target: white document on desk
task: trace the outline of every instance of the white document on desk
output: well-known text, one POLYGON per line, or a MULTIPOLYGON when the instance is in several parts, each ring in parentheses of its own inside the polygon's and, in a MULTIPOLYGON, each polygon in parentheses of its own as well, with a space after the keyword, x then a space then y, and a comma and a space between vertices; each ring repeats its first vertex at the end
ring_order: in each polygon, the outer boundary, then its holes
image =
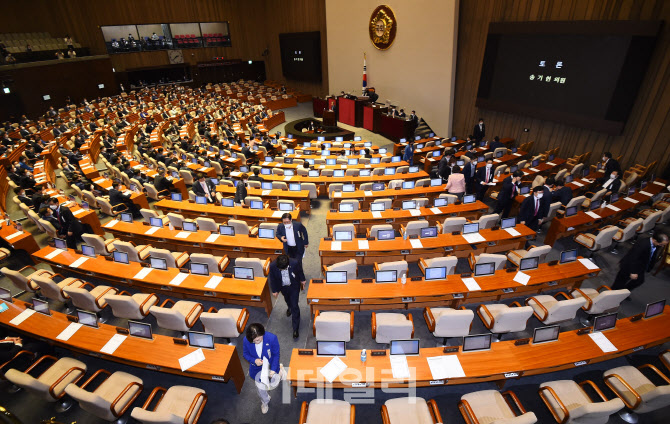
POLYGON ((382 216, 381 212, 377 211, 373 211, 372 213, 372 217, 378 219, 382 218, 382 216))
POLYGON ((119 222, 119 221, 115 219, 113 220, 112 220, 105 225, 106 228, 110 228, 114 227, 115 224, 119 222))
POLYGON ((519 271, 519 273, 518 271, 513 279, 513 280, 523 285, 527 285, 530 279, 529 275, 519 271))
POLYGON ((529 171, 536 172, 536 173, 541 171, 537 170, 539 169, 534 168, 530 168, 529 171))
POLYGON ((66 251, 61 249, 60 249, 56 249, 44 257, 47 259, 52 259, 56 256, 66 251))
POLYGON ((292 177, 293 176, 285 176, 283 180, 286 181, 291 181, 292 177))
POLYGON ((406 356, 402 355, 391 355, 390 360, 393 378, 398 379, 406 379, 410 378, 410 373, 408 365, 406 356))
POLYGON ((179 286, 190 274, 188 273, 183 272, 179 272, 169 283, 169 285, 179 286))
POLYGON ((262 190, 261 196, 266 196, 270 194, 271 190, 262 190))
POLYGON ((88 257, 80 257, 69 265, 72 268, 77 268, 80 266, 90 258, 88 257))
POLYGON ((595 219, 600 219, 601 217, 597 214, 591 211, 586 212, 587 215, 595 219))
POLYGON ((368 240, 358 240, 358 249, 361 250, 365 250, 369 249, 369 244, 368 240))
POLYGON ((26 309, 16 316, 11 320, 8 322, 11 324, 17 326, 19 325, 29 317, 35 313, 36 312, 32 309, 26 309))
POLYGON ((654 184, 661 186, 665 186, 665 184, 657 181, 653 181, 653 185, 654 184))
POLYGON ((417 249, 424 248, 420 239, 410 239, 410 243, 412 247, 412 248, 417 249))
POLYGON ((196 350, 180 358, 179 357, 179 362, 181 369, 181 371, 185 371, 201 362, 205 360, 204 352, 200 348, 196 350))
POLYGON ((333 197, 340 197, 342 196, 342 192, 336 191, 337 192, 333 192, 333 197))
POLYGON ((588 269, 591 270, 596 270, 600 268, 590 260, 585 258, 581 258, 577 260, 588 269))
POLYGON ((373 194, 373 192, 371 191, 366 191, 368 190, 364 191, 364 195, 367 196, 372 196, 373 194))
POLYGON ((219 284, 223 279, 223 277, 218 275, 213 275, 205 285, 205 288, 210 289, 216 289, 219 284))
POLYGON ((126 340, 127 336, 122 334, 115 334, 103 347, 99 352, 112 355, 121 344, 126 340))
POLYGON ((78 210, 74 212, 73 211, 73 216, 76 216, 84 213, 88 210, 84 209, 80 209, 78 210))
POLYGON ((653 197, 653 194, 645 191, 641 191, 638 193, 649 197, 653 197))
POLYGON ((341 250, 341 242, 339 241, 332 241, 331 244, 331 250, 335 250, 337 251, 341 250))
POLYGON ((581 183, 576 181, 574 181, 571 183, 579 187, 583 187, 585 185, 581 183))
POLYGON ((220 235, 220 234, 213 233, 215 234, 211 234, 207 237, 206 242, 211 243, 215 243, 220 235))
POLYGON ((23 234, 25 233, 22 231, 18 231, 4 238, 7 240, 10 240, 23 234))
POLYGON ((600 332, 590 333, 589 336, 598 346, 604 353, 617 351, 618 350, 604 334, 600 332))
POLYGON ((347 369, 347 365, 338 357, 334 357, 330 362, 323 367, 319 369, 319 373, 330 383, 331 383, 343 372, 347 369))
POLYGON ((485 242, 486 240, 479 232, 475 233, 464 234, 463 237, 467 242, 471 244, 476 243, 485 242))
POLYGON ((458 358, 456 355, 444 355, 446 356, 429 357, 427 360, 432 376, 432 380, 437 380, 453 378, 465 377, 465 374, 458 358))
POLYGON ((135 279, 144 279, 153 269, 154 268, 145 267, 147 268, 143 268, 132 278, 135 279))
POLYGON ((462 280, 464 284, 465 284, 469 291, 474 291, 481 290, 481 288, 478 284, 474 278, 463 278, 462 280))
POLYGON ((58 340, 67 341, 84 325, 80 323, 71 323, 56 337, 58 340))
POLYGON ((617 207, 610 204, 605 207, 615 211, 616 212, 620 211, 621 209, 617 207))
POLYGON ((174 236, 177 238, 184 239, 188 238, 191 233, 192 232, 185 231, 181 231, 174 236))
POLYGON ((418 209, 410 209, 410 214, 413 216, 419 216, 421 215, 421 211, 418 209))
POLYGON ((438 207, 433 207, 429 209, 431 210, 430 211, 434 214, 441 214, 442 212, 440 208, 438 207))
POLYGON ((548 162, 547 165, 551 166, 553 166, 551 167, 556 166, 556 164, 552 162, 548 162))
POLYGON ((286 213, 283 211, 274 211, 272 215, 273 218, 281 218, 284 213, 286 213))
POLYGON ((627 201, 635 204, 639 203, 639 201, 631 198, 629 197, 627 197, 623 199, 627 201))
POLYGON ((522 234, 514 228, 505 228, 504 230, 509 234, 514 237, 520 236, 522 234))
POLYGON ((158 231, 158 230, 163 227, 151 227, 143 234, 148 235, 149 235, 153 234, 158 231))

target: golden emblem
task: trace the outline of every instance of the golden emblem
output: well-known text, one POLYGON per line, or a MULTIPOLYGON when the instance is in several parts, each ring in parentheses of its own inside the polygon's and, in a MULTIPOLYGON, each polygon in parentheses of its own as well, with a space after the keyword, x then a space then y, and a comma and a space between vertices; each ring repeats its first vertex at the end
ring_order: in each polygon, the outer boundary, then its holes
POLYGON ((369 32, 370 38, 373 44, 377 49, 384 50, 388 49, 394 41, 396 34, 397 26, 397 22, 394 14, 390 7, 386 5, 381 5, 376 8, 372 14, 369 26, 369 32))

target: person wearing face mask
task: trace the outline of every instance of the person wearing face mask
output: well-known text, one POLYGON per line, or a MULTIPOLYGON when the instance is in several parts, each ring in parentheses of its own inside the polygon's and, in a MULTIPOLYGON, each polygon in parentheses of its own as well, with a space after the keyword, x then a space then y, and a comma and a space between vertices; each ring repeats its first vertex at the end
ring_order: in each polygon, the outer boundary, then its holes
POLYGON ((197 182, 192 185, 193 192, 198 196, 206 197, 208 203, 215 203, 215 196, 216 188, 212 182, 206 178, 205 174, 200 174, 197 182))
POLYGON ((621 259, 619 270, 611 287, 612 290, 627 289, 631 291, 644 283, 646 272, 650 272, 663 256, 665 252, 665 248, 668 244, 668 235, 662 230, 654 230, 652 237, 643 236, 639 237, 627 254, 621 259))
POLYGON ((478 194, 478 188, 476 185, 476 180, 477 162, 475 156, 475 160, 469 160, 464 166, 462 171, 465 178, 466 190, 467 193, 473 193, 478 194))
POLYGON ((461 172, 461 168, 457 165, 452 168, 452 172, 449 176, 446 187, 447 193, 457 196, 459 201, 461 200, 465 192, 465 176, 461 172))
POLYGON ((51 198, 49 201, 49 205, 52 211, 52 215, 57 219, 60 226, 58 233, 60 237, 65 237, 68 248, 76 249, 77 240, 81 240, 81 236, 84 232, 84 228, 82 224, 67 207, 61 207, 57 198, 51 198))
POLYGON ((281 292, 287 305, 286 317, 292 316, 293 339, 299 338, 300 314, 299 299, 300 291, 305 290, 306 280, 301 262, 290 258, 287 255, 283 254, 278 256, 276 260, 270 264, 268 278, 271 291, 276 298, 281 292))
POLYGON ((601 184, 608 180, 611 175, 612 171, 616 171, 619 175, 622 173, 619 162, 612 158, 612 154, 609 152, 604 152, 602 159, 603 167, 602 167, 604 175, 596 181, 601 184))
POLYGON ((542 200, 544 195, 544 190, 543 186, 538 186, 533 189, 533 194, 525 198, 520 207, 518 218, 519 223, 524 224, 532 230, 537 231, 542 221, 544 215, 543 214, 542 200))
POLYGON ((305 252, 305 248, 309 245, 308 233, 300 221, 293 221, 290 213, 287 212, 282 215, 282 225, 277 225, 276 238, 283 242, 284 252, 289 258, 298 260, 301 263, 305 252))
POLYGON ((438 174, 441 179, 445 182, 447 182, 448 178, 451 173, 451 160, 454 152, 450 149, 449 151, 445 151, 441 159, 438 164, 438 174))
POLYGON ((413 164, 413 158, 415 150, 414 144, 414 140, 409 140, 407 146, 405 147, 402 159, 408 163, 411 167, 413 164))
POLYGON ((618 193, 621 187, 622 182, 619 177, 619 173, 616 169, 610 172, 609 179, 602 184, 601 188, 607 189, 605 196, 609 196, 613 193, 618 193))
POLYGON ((44 207, 39 210, 39 213, 40 219, 43 219, 51 224, 56 230, 58 232, 60 228, 60 224, 57 219, 53 216, 53 212, 51 208, 49 207, 44 207))
POLYGON ((506 218, 508 217, 515 198, 519 193, 519 189, 522 177, 524 176, 523 171, 517 170, 510 176, 504 179, 502 185, 501 189, 498 194, 497 203, 493 213, 500 214, 502 211, 502 218, 506 218))
POLYGON ((478 200, 483 201, 485 195, 489 187, 488 184, 492 182, 494 178, 493 161, 494 159, 490 158, 486 161, 486 165, 477 169, 475 178, 477 190, 477 196, 478 200))
POLYGON ((249 362, 249 376, 256 382, 256 386, 261 402, 261 412, 265 415, 268 411, 271 398, 268 393, 268 387, 263 383, 261 383, 261 374, 265 361, 269 366, 269 375, 270 389, 278 386, 280 379, 280 347, 277 336, 272 333, 265 331, 264 326, 258 323, 253 323, 247 328, 245 337, 243 343, 243 358, 249 362))
POLYGON ((245 198, 247 197, 247 184, 249 176, 247 173, 243 173, 240 180, 237 185, 234 200, 235 204, 239 206, 243 203, 245 198))

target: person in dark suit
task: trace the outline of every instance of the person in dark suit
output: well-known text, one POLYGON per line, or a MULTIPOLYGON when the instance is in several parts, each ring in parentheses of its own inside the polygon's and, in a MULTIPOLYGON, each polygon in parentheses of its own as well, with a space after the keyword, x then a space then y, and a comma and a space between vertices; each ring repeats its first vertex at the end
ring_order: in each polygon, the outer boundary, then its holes
POLYGON ((336 122, 339 121, 339 117, 338 112, 339 108, 338 105, 338 101, 336 100, 333 104, 330 110, 334 112, 335 120, 336 122))
POLYGON ((277 226, 276 237, 283 243, 284 251, 290 258, 295 259, 301 262, 304 255, 305 249, 309 243, 308 234, 301 222, 292 220, 290 213, 287 212, 282 215, 282 224, 277 226))
POLYGON ((416 126, 418 126, 419 122, 419 119, 414 110, 412 110, 410 115, 409 116, 409 120, 416 126))
POLYGON ((493 140, 493 141, 490 142, 488 147, 491 152, 494 152, 497 148, 504 147, 506 146, 501 142, 500 141, 498 136, 495 136, 493 140))
POLYGON ((643 284, 645 279, 645 273, 651 271, 668 244, 668 235, 661 230, 655 230, 651 237, 640 237, 620 262, 620 267, 618 272, 612 285, 612 290, 624 289, 633 290, 643 284))
POLYGON ((485 136, 485 127, 483 118, 479 118, 478 124, 475 125, 473 129, 473 138, 478 142, 482 140, 485 136))
POLYGON ((254 181, 263 182, 264 180, 260 175, 260 169, 259 167, 255 167, 253 170, 253 175, 248 178, 249 181, 254 181))
POLYGON ((415 150, 414 144, 414 140, 410 139, 407 144, 407 145, 404 150, 403 157, 402 155, 402 160, 405 161, 411 166, 413 165, 413 158, 415 150))
POLYGON ((542 207, 542 214, 543 218, 548 216, 549 211, 552 201, 553 203, 552 196, 553 191, 555 184, 555 179, 552 177, 548 177, 545 181, 543 186, 540 186, 543 188, 542 207))
POLYGON ((120 205, 125 205, 129 212, 131 212, 135 218, 139 218, 142 216, 137 206, 132 202, 130 194, 123 194, 123 183, 119 180, 115 180, 113 187, 109 191, 109 201, 113 209, 120 205))
POLYGON ((61 207, 57 198, 50 198, 49 203, 52 213, 58 221, 60 228, 57 233, 62 237, 65 237, 66 241, 67 247, 72 249, 76 249, 77 241, 81 240, 81 236, 84 232, 84 227, 81 222, 77 219, 67 207, 61 207))
POLYGON ((39 211, 39 217, 50 223, 55 228, 57 232, 60 230, 60 222, 55 218, 53 214, 53 210, 48 206, 44 207, 42 207, 39 211))
POLYGON ((612 158, 612 152, 604 152, 602 157, 603 165, 602 170, 603 168, 603 177, 596 180, 602 184, 610 178, 612 171, 617 171, 618 175, 622 175, 622 171, 619 162, 612 158))
POLYGON ((238 183, 236 187, 236 191, 234 199, 235 204, 240 205, 244 203, 244 201, 247 196, 247 183, 249 176, 247 173, 242 174, 238 183))
POLYGON ((154 185, 155 189, 159 192, 168 191, 172 191, 174 187, 170 180, 164 175, 165 171, 161 169, 154 179, 154 185))
POLYGON ((402 119, 406 118, 406 112, 405 114, 404 109, 400 109, 400 110, 397 116, 399 118, 404 118, 402 119))
POLYGON ((192 189, 196 196, 201 196, 206 197, 208 203, 216 203, 216 188, 210 180, 206 178, 204 174, 200 174, 197 181, 192 185, 192 189))
POLYGON ((464 175, 466 184, 466 193, 470 194, 471 193, 476 193, 475 189, 477 165, 476 161, 471 160, 465 164, 462 171, 464 175))
POLYGON ((572 190, 568 187, 564 187, 564 181, 561 179, 555 181, 555 189, 552 194, 552 202, 560 201, 563 206, 565 206, 569 203, 573 196, 572 190))
POLYGON ((31 198, 31 197, 26 196, 25 189, 20 187, 16 187, 15 189, 14 187, 14 192, 17 196, 19 201, 20 201, 27 206, 32 209, 34 208, 34 204, 31 198))
POLYGON ((46 190, 46 185, 42 185, 37 187, 36 186, 36 190, 31 199, 33 205, 36 211, 38 211, 45 207, 49 197, 46 193, 45 188, 46 190))
POLYGON ((524 224, 532 230, 537 231, 542 221, 543 216, 542 213, 542 199, 544 194, 544 190, 543 186, 536 186, 533 190, 533 194, 524 199, 520 207, 518 218, 519 223, 524 224))
POLYGON ((598 191, 603 188, 607 189, 605 196, 609 196, 613 193, 618 193, 621 187, 622 181, 619 176, 619 171, 616 170, 612 170, 607 178, 608 178, 602 185, 598 190, 598 191))
POLYGON ((300 291, 305 289, 306 280, 301 263, 299 261, 290 259, 287 255, 283 254, 278 256, 276 260, 270 264, 268 276, 270 284, 270 289, 276 298, 281 291, 288 307, 286 315, 292 317, 293 338, 298 338, 299 334, 300 319, 299 296, 300 291))
POLYGON ((492 182, 494 178, 493 160, 494 159, 490 158, 486 161, 486 165, 477 169, 475 176, 476 185, 477 189, 477 200, 483 201, 485 195, 489 187, 488 184, 492 182))
MULTIPOLYGON (((263 365, 267 360, 269 367, 269 377, 272 387, 278 379, 280 370, 280 347, 277 336, 270 332, 266 332, 263 326, 258 323, 253 323, 247 328, 245 337, 243 341, 243 358, 249 362, 249 376, 256 382, 260 382, 263 365)), ((268 413, 270 397, 266 389, 256 383, 257 390, 262 402, 261 409, 263 414, 268 413)))
POLYGON ((452 151, 446 152, 443 155, 438 164, 438 174, 441 179, 446 183, 452 170, 453 165, 452 160, 452 151))
POLYGON ((502 213, 502 218, 506 218, 509 216, 510 210, 514 202, 514 198, 519 194, 519 188, 521 180, 524 174, 521 170, 517 170, 510 176, 504 179, 502 185, 501 189, 498 194, 497 203, 493 213, 502 213))

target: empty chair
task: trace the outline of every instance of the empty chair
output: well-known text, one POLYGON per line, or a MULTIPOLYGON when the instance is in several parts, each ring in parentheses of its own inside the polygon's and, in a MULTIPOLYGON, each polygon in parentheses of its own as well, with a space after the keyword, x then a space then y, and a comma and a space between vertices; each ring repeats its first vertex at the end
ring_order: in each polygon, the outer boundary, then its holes
POLYGON ((654 366, 650 364, 646 364, 636 368, 628 365, 615 368, 605 371, 603 375, 605 383, 623 402, 627 409, 619 413, 620 418, 627 422, 632 423, 638 422, 638 418, 637 414, 650 412, 670 405, 670 385, 656 386, 653 382, 640 371, 645 368, 649 368, 668 384, 670 384, 670 380, 654 366))
POLYGON ((422 178, 424 179, 420 179, 416 180, 415 187, 430 187, 431 181, 431 179, 429 178, 422 178))
POLYGON ((215 307, 211 307, 208 312, 204 312, 199 316, 204 328, 204 332, 212 334, 215 337, 220 337, 226 339, 230 342, 230 339, 236 338, 244 332, 249 316, 249 314, 246 308, 241 309, 233 308, 222 308, 217 310, 215 307))
POLYGON ((442 193, 437 197, 447 199, 447 204, 453 204, 459 200, 458 197, 458 196, 450 194, 444 193, 442 193))
POLYGON ((414 334, 414 326, 411 312, 406 316, 401 313, 379 313, 373 312, 371 325, 372 331, 372 336, 378 344, 388 344, 391 340, 408 339, 412 338, 414 334))
POLYGON ((405 424, 409 423, 416 424, 437 424, 443 422, 436 403, 433 399, 426 402, 423 398, 411 397, 388 399, 381 408, 382 420, 383 424, 405 424))
POLYGON ((504 269, 507 259, 506 255, 498 254, 491 254, 483 253, 477 256, 476 256, 471 252, 468 258, 469 265, 474 272, 475 268, 475 265, 485 263, 495 263, 495 271, 499 270, 504 269))
POLYGON ((267 276, 269 271, 269 267, 271 262, 270 258, 266 258, 264 261, 260 259, 256 258, 247 258, 239 257, 235 259, 235 267, 241 267, 252 268, 254 277, 262 277, 267 276))
POLYGON ((537 246, 531 245, 529 250, 522 249, 520 250, 514 250, 510 251, 507 255, 507 259, 511 262, 518 267, 522 258, 523 259, 534 257, 538 257, 538 263, 543 263, 546 259, 547 255, 551 252, 552 247, 548 245, 537 246))
POLYGON ((580 207, 586 198, 585 196, 579 196, 571 199, 566 206, 566 208, 568 208, 574 206, 580 207))
POLYGON ((406 226, 402 224, 400 228, 400 234, 405 240, 411 236, 419 236, 421 233, 421 229, 429 226, 429 222, 426 220, 422 220, 420 221, 416 221, 408 222, 406 226))
POLYGON ((467 336, 471 329, 474 316, 474 312, 463 307, 460 309, 446 308, 435 308, 425 307, 423 315, 429 331, 436 337, 443 338, 443 345, 447 345, 447 338, 454 337, 460 337, 467 336))
POLYGON ((32 266, 28 265, 18 271, 12 270, 4 266, 0 271, 3 275, 7 276, 10 280, 19 290, 34 293, 39 289, 39 286, 31 281, 35 276, 44 276, 49 278, 53 278, 54 274, 53 272, 46 270, 39 270, 32 266), (26 277, 21 273, 27 269, 30 269, 34 271, 26 277))
POLYGON ((353 424, 355 421, 355 405, 350 405, 348 402, 334 399, 314 399, 308 403, 306 401, 302 402, 299 424, 353 424))
POLYGON ((171 212, 166 215, 169 221, 169 223, 175 228, 182 228, 184 219, 183 215, 171 212))
POLYGON ((395 179, 397 180, 391 180, 388 184, 388 189, 392 189, 391 190, 398 188, 401 188, 404 181, 405 180, 399 179, 395 179))
POLYGON ((354 211, 356 211, 360 209, 360 205, 358 200, 354 199, 348 199, 340 201, 340 204, 348 204, 352 205, 354 211))
POLYGON ((315 183, 301 183, 301 189, 309 191, 309 198, 311 199, 315 199, 318 197, 318 193, 317 188, 315 183))
POLYGON ((553 296, 547 295, 536 295, 525 300, 525 304, 529 306, 533 309, 533 313, 539 321, 547 325, 574 319, 578 310, 587 303, 584 298, 572 298, 562 291, 553 296), (566 299, 561 301, 557 297, 561 295, 566 299))
POLYGON ((283 210, 281 205, 288 205, 290 206, 290 210, 292 211, 296 209, 296 206, 294 201, 289 199, 280 199, 278 200, 277 201, 277 210, 283 210))
POLYGON ((41 295, 49 299, 64 303, 68 301, 69 297, 63 289, 69 286, 80 287, 85 283, 81 280, 76 278, 65 278, 57 283, 53 280, 53 277, 49 277, 45 275, 35 275, 31 281, 39 287, 41 295))
POLYGON ((163 221, 164 226, 168 221, 168 220, 167 216, 161 216, 158 212, 158 211, 151 209, 141 208, 140 212, 145 222, 150 222, 150 218, 161 218, 163 221))
POLYGON ((424 274, 427 268, 438 267, 446 267, 446 274, 449 275, 454 273, 458 260, 457 256, 446 256, 444 257, 439 257, 426 259, 420 258, 418 263, 419 267, 424 274))
POLYGON ((131 295, 126 290, 115 294, 108 294, 105 299, 115 317, 136 320, 143 320, 149 313, 150 308, 158 303, 159 299, 157 295, 153 293, 148 294, 144 293, 138 293, 131 295))
POLYGON ((193 176, 190 171, 182 169, 179 172, 180 177, 183 179, 186 185, 193 185, 193 176))
MULTIPOLYGON (((46 355, 41 357, 24 372, 14 369, 10 369, 5 373, 4 377, 14 385, 27 390, 41 399, 50 402, 56 402, 64 399, 65 393, 65 388, 69 385, 77 382, 85 375, 87 368, 86 364, 73 358, 65 357, 59 359, 50 355, 46 355), (39 365, 48 361, 54 362, 37 377, 33 377, 30 372, 39 365)), ((67 410, 72 406, 72 402, 62 402, 59 406, 58 411, 63 412, 67 410)))
MULTIPOLYGON (((639 234, 652 231, 657 223, 661 222, 661 219, 664 211, 655 211, 648 214, 643 218, 642 225, 638 228, 637 233, 639 234)), ((621 224, 627 225, 637 219, 634 217, 630 217, 626 219, 619 222, 621 224)))
POLYGON ((159 386, 154 389, 142 408, 138 407, 133 408, 131 415, 132 418, 144 424, 193 424, 197 423, 204 408, 207 402, 207 396, 204 390, 198 388, 186 386, 172 386, 168 389, 159 386), (157 393, 163 393, 153 410, 147 409, 152 402, 157 393))
POLYGON ((272 189, 285 190, 289 189, 288 188, 287 184, 285 182, 281 181, 273 181, 272 184, 272 189))
MULTIPOLYGON (((104 285, 94 286, 89 283, 85 282, 79 287, 75 287, 71 285, 63 288, 63 291, 71 298, 73 306, 80 309, 97 313, 101 311, 107 306, 106 297, 112 294, 116 294, 118 291, 116 288, 104 285)), ((101 323, 106 320, 101 319, 101 323)))
POLYGON ((333 264, 329 266, 324 266, 323 269, 324 276, 326 275, 326 271, 347 271, 347 279, 355 279, 357 276, 357 261, 354 259, 350 259, 345 261, 333 264))
POLYGON ((495 390, 485 390, 466 394, 462 396, 458 406, 460 412, 467 424, 487 423, 522 424, 532 424, 537 422, 537 418, 533 412, 526 412, 516 395, 510 391, 502 393, 495 390), (512 400, 522 415, 517 416, 512 409, 510 402, 505 399, 504 395, 508 395, 512 400))
POLYGON ((339 192, 341 193, 343 189, 343 184, 341 183, 331 183, 328 187, 328 197, 332 199, 332 198, 337 197, 334 193, 339 192))
POLYGON ((181 332, 189 331, 194 326, 203 310, 202 304, 196 302, 180 300, 176 302, 170 299, 166 299, 160 306, 151 306, 150 313, 156 318, 158 327, 181 332), (167 303, 171 303, 171 307, 166 307, 167 303))
POLYGON ((104 239, 103 237, 96 234, 83 234, 82 237, 84 243, 93 247, 94 247, 96 255, 109 256, 114 249, 114 242, 119 241, 119 240, 115 238, 109 239, 104 239))
POLYGON ((639 219, 631 220, 624 229, 619 228, 615 235, 614 233, 613 240, 614 244, 611 251, 612 253, 617 254, 617 248, 620 243, 623 243, 633 238, 637 234, 638 230, 642 227, 643 221, 640 217, 639 219))
POLYGON ((456 231, 462 231, 464 226, 467 222, 466 218, 462 217, 451 217, 445 219, 443 223, 436 222, 439 232, 443 234, 449 234, 456 231))
POLYGON ((613 238, 618 232, 619 228, 615 226, 609 225, 601 229, 597 235, 589 233, 582 233, 575 236, 575 242, 587 248, 592 254, 597 251, 610 247, 613 242, 613 238))
POLYGON ((579 384, 572 380, 558 380, 541 383, 538 393, 553 416, 557 423, 590 424, 606 424, 609 420, 609 416, 621 410, 625 406, 619 398, 608 400, 596 385, 592 381, 587 380, 579 384), (603 402, 594 402, 583 388, 584 385, 589 385, 599 396, 603 402))
POLYGON ((232 226, 234 229, 236 235, 249 235, 250 229, 246 221, 234 219, 230 219, 227 221, 227 225, 232 226))
POLYGON ((101 209, 102 213, 109 216, 116 216, 122 212, 125 212, 128 208, 123 204, 116 205, 115 207, 112 207, 111 203, 106 199, 102 197, 96 197, 96 200, 101 209))
POLYGON ((371 205, 374 204, 384 204, 384 208, 387 210, 392 208, 392 199, 388 198, 380 198, 382 199, 377 199, 372 202, 371 205))
POLYGON ((598 200, 601 200, 608 190, 604 188, 599 190, 595 193, 590 193, 592 197, 588 197, 582 202, 582 207, 587 208, 589 208, 592 202, 594 202, 598 200))
POLYGON ((577 298, 581 297, 586 299, 587 303, 582 308, 588 315, 597 315, 617 310, 619 307, 621 302, 630 295, 630 291, 628 289, 612 290, 608 287, 603 285, 597 289, 583 288, 576 288, 571 291, 570 294, 573 298, 577 298))
POLYGON ((216 273, 223 272, 230 263, 228 256, 226 255, 222 257, 216 256, 210 254, 196 253, 192 253, 190 257, 191 264, 196 263, 208 264, 208 271, 211 273, 216 273))
POLYGON ((421 208, 429 206, 430 199, 426 197, 419 197, 410 199, 416 202, 416 206, 417 208, 421 208))
POLYGON ((150 245, 135 245, 131 242, 117 240, 112 243, 115 249, 121 252, 127 253, 129 261, 140 262, 146 259, 149 255, 149 250, 153 247, 150 245))
POLYGON ((500 219, 500 215, 498 214, 488 214, 480 217, 477 221, 473 221, 473 222, 477 222, 479 224, 479 228, 480 230, 484 229, 488 229, 492 228, 497 224, 500 219))
POLYGON ((149 257, 154 258, 160 258, 165 260, 168 268, 180 268, 188 262, 190 258, 188 252, 172 252, 166 249, 158 249, 152 247, 148 249, 148 253, 149 257))
POLYGON ((97 203, 96 198, 93 194, 93 193, 87 190, 82 190, 82 194, 83 196, 82 200, 87 202, 91 208, 96 209, 100 208, 99 207, 97 203))
POLYGON ((385 271, 396 270, 398 278, 406 277, 408 270, 408 263, 404 260, 400 261, 396 261, 377 264, 375 261, 374 266, 374 271, 385 271))
POLYGON ((378 231, 389 230, 393 230, 393 226, 390 224, 379 224, 375 225, 372 225, 368 233, 368 237, 374 237, 375 239, 378 238, 378 231))
POLYGON ((263 202, 261 197, 257 196, 246 196, 244 200, 244 204, 248 206, 250 205, 252 201, 257 201, 263 203, 264 208, 266 206, 265 203, 266 202, 263 202))
POLYGON ((270 229, 274 231, 274 232, 276 236, 277 226, 280 224, 278 223, 267 222, 263 222, 255 226, 251 229, 251 234, 257 234, 259 229, 270 229))
POLYGON ((550 204, 550 207, 546 217, 545 216, 544 222, 551 222, 556 215, 559 209, 561 208, 562 204, 561 202, 555 202, 550 204))
POLYGON ((533 313, 533 309, 529 306, 522 306, 517 302, 513 302, 510 306, 503 304, 482 304, 477 308, 477 312, 480 318, 486 327, 500 339, 502 335, 506 333, 524 331, 527 325, 527 321, 533 313))
POLYGON ((120 419, 140 394, 143 388, 143 383, 142 379, 127 373, 121 371, 117 371, 112 374, 106 370, 100 369, 80 387, 75 384, 70 384, 65 387, 65 391, 73 400, 77 401, 82 409, 100 418, 111 422, 120 419), (106 374, 105 379, 91 392, 86 390, 86 386, 101 374, 106 374))
POLYGON ((354 315, 353 311, 349 312, 343 312, 331 311, 321 312, 316 310, 313 323, 313 333, 317 341, 349 341, 353 338, 354 324, 354 315))
POLYGON ((199 230, 206 231, 217 232, 218 230, 218 226, 216 222, 212 219, 210 218, 201 217, 197 217, 195 221, 199 230))

